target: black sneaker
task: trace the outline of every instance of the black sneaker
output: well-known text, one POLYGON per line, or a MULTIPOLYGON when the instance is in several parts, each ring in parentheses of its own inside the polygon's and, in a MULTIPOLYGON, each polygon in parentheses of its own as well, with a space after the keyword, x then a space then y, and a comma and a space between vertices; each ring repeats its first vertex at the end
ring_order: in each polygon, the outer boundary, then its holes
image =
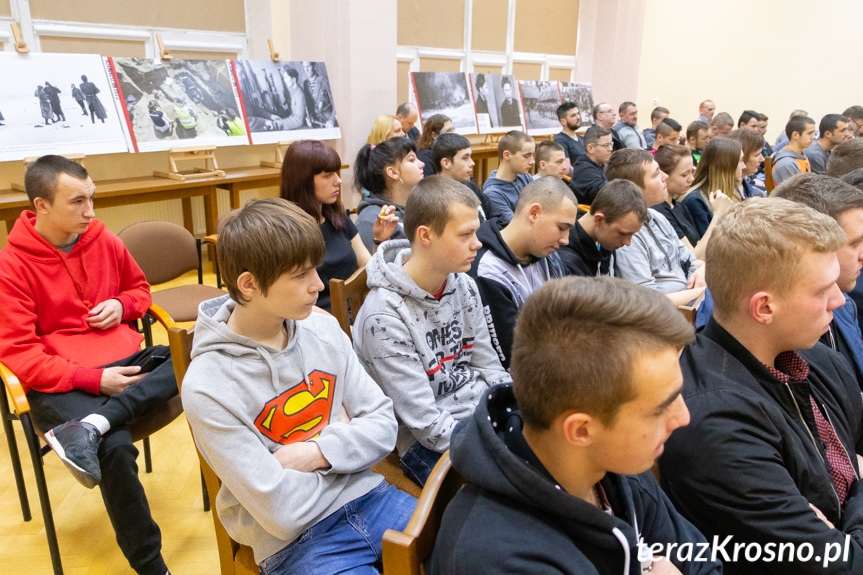
POLYGON ((76 420, 59 425, 45 434, 46 441, 69 469, 77 480, 88 489, 93 489, 101 480, 101 470, 97 453, 101 438, 97 429, 90 424, 76 420))

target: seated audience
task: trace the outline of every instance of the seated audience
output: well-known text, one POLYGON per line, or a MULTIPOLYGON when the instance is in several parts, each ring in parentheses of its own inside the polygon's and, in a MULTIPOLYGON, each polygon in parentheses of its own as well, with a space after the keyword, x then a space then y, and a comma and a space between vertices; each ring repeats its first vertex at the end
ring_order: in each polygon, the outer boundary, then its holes
POLYGON ((863 392, 863 341, 857 320, 858 314, 857 307, 849 295, 855 289, 863 261, 863 191, 841 180, 818 174, 803 174, 788 180, 773 190, 771 197, 791 200, 808 206, 835 219, 845 233, 847 240, 846 244, 837 250, 840 273, 837 284, 845 296, 845 304, 833 310, 833 320, 821 338, 821 342, 843 355, 854 369, 858 382, 863 392))
POLYGON ((640 128, 637 125, 637 118, 638 110, 635 103, 627 101, 622 103, 619 107, 619 120, 612 128, 619 136, 623 144, 626 148, 641 149, 646 149, 647 147, 645 140, 640 128))
POLYGON ((841 178, 847 174, 855 170, 863 167, 863 138, 855 138, 838 145, 832 150, 827 163, 827 175, 833 177, 841 178))
POLYGON ((375 146, 367 145, 360 149, 354 167, 354 183, 357 191, 368 190, 369 195, 359 202, 356 226, 363 243, 370 254, 385 238, 381 236, 375 236, 375 227, 379 218, 391 222, 393 217, 398 217, 398 223, 390 236, 394 239, 402 239, 406 237, 402 223, 405 215, 405 204, 413 186, 423 178, 423 164, 416 156, 414 145, 406 137, 387 140, 375 146))
POLYGON ((720 193, 725 195, 735 203, 744 200, 742 189, 744 162, 741 144, 736 140, 729 138, 713 138, 709 143, 695 173, 693 187, 681 201, 689 211, 695 224, 697 232, 701 237, 705 234, 713 218, 711 199, 714 194, 720 193))
POLYGON ((836 282, 841 274, 836 252, 848 243, 845 234, 833 218, 799 204, 782 199, 756 198, 733 206, 720 220, 707 254, 707 281, 714 303, 712 318, 680 358, 684 381, 684 397, 691 413, 690 425, 672 435, 659 462, 662 484, 677 509, 710 539, 729 542, 723 555, 726 574, 844 574, 863 573, 863 501, 858 488, 858 452, 863 442, 861 393, 851 368, 842 356, 818 342, 844 298, 836 282), (759 549, 759 553, 732 552, 737 545, 759 549), (789 549, 809 548, 818 552, 788 553, 789 549))
POLYGON ((712 119, 710 123, 710 128, 711 138, 726 137, 731 132, 734 127, 734 121, 730 114, 725 112, 721 112, 712 119))
MULTIPOLYGON (((773 146, 774 151, 780 150, 788 145, 789 141, 788 136, 784 129, 777 138, 773 146)), ((791 112, 789 116, 789 121, 796 117, 808 117, 809 115, 807 111, 797 109, 791 112)))
POLYGON ((493 220, 483 223, 477 235, 482 244, 468 272, 477 282, 494 347, 504 368, 509 368, 513 329, 519 309, 533 292, 549 279, 565 275, 560 258, 555 252, 569 241, 569 233, 577 218, 577 202, 570 189, 558 178, 544 177, 526 186, 521 194, 512 220, 503 229, 493 220))
POLYGON ((616 113, 611 106, 606 103, 601 103, 594 106, 592 113, 595 126, 601 127, 610 131, 612 136, 613 146, 613 151, 626 148, 617 131, 613 129, 615 123, 616 113))
POLYGON ((709 100, 704 100, 699 106, 699 117, 695 120, 709 125, 714 118, 715 112, 716 107, 713 101, 709 100))
POLYGON ((703 122, 695 121, 688 126, 686 132, 686 142, 693 159, 693 164, 696 168, 701 157, 711 138, 710 124, 703 122))
POLYGON ((425 123, 422 133, 417 141, 417 156, 424 165, 423 172, 425 176, 435 175, 435 167, 432 156, 432 146, 434 142, 440 134, 446 133, 454 131, 454 127, 450 118, 442 114, 433 114, 425 123))
POLYGON ((419 138, 420 134, 415 125, 418 118, 418 112, 417 108, 413 103, 405 102, 398 106, 395 116, 398 120, 402 129, 403 134, 399 134, 407 137, 415 144, 419 138))
POLYGON ((576 104, 572 102, 563 102, 557 109, 557 116, 562 128, 561 132, 554 136, 554 141, 560 144, 564 148, 566 157, 569 159, 570 166, 574 165, 578 157, 585 154, 585 145, 583 139, 578 136, 577 131, 581 125, 581 119, 580 112, 576 104))
MULTIPOLYGON (((324 286, 318 295, 318 307, 330 312, 329 280, 333 278, 346 280, 359 268, 363 268, 371 256, 363 243, 356 226, 347 216, 341 201, 340 157, 334 149, 323 142, 314 140, 302 140, 292 143, 287 149, 283 160, 280 193, 281 197, 298 205, 319 223, 326 248, 324 260, 316 270, 324 286)), ((372 229, 375 246, 391 236, 398 223, 393 206, 385 206, 385 216, 375 218, 372 229)))
POLYGON ((819 125, 819 135, 803 152, 808 161, 812 172, 818 174, 826 174, 826 167, 829 154, 838 145, 852 138, 852 134, 848 128, 848 119, 838 114, 828 114, 823 117, 819 125))
MULTIPOLYGON (((667 185, 668 199, 654 206, 653 209, 665 217, 683 243, 692 249, 696 257, 703 260, 709 238, 712 233, 714 218, 703 235, 699 233, 688 207, 679 201, 691 188, 694 180, 691 155, 685 146, 665 145, 657 152, 655 158, 662 172, 667 174, 667 185)), ((710 198, 712 211, 718 216, 734 203, 725 194, 715 193, 710 198)))
POLYGON ((224 222, 219 233, 219 263, 230 294, 201 303, 190 365, 183 382, 183 404, 199 452, 222 481, 214 509, 231 538, 251 546, 262 573, 333 572, 380 565, 382 534, 388 529, 404 529, 417 501, 389 484, 369 468, 393 450, 397 428, 390 401, 365 372, 335 318, 312 310, 322 285, 315 270, 324 258, 325 245, 317 221, 282 197, 252 201, 224 222), (358 530, 353 515, 363 518, 363 530, 358 530), (315 537, 305 536, 314 527, 315 537))
POLYGON ((760 121, 760 117, 759 113, 752 110, 745 110, 738 119, 737 126, 737 130, 747 130, 760 133, 760 129, 759 125, 760 121))
POLYGON ((514 210, 521 190, 533 180, 530 172, 534 165, 535 142, 532 137, 519 130, 513 130, 501 137, 498 147, 499 168, 493 171, 483 185, 482 191, 488 197, 490 205, 489 219, 496 219, 501 226, 505 226, 512 218, 514 210))
POLYGON ((535 161, 537 168, 537 173, 532 176, 534 180, 547 176, 554 177, 561 179, 566 175, 568 178, 569 167, 565 153, 564 147, 556 141, 550 141, 546 140, 539 143, 536 148, 535 157, 535 161))
POLYGON ((673 119, 667 117, 659 123, 655 133, 655 138, 651 148, 654 153, 663 145, 672 144, 678 144, 682 127, 680 124, 673 119))
POLYGON ((371 145, 376 145, 387 140, 398 137, 405 137, 405 133, 399 120, 394 115, 382 115, 377 118, 374 123, 371 132, 367 139, 367 143, 371 145))
POLYGON ((668 109, 664 107, 658 106, 653 109, 651 113, 651 128, 645 129, 644 128, 643 133, 647 147, 653 149, 655 148, 654 144, 656 136, 656 132, 657 128, 662 121, 669 116, 670 113, 668 109))
POLYGON ((764 143, 762 151, 762 154, 764 158, 770 157, 773 153, 773 149, 771 145, 767 142, 766 137, 768 126, 769 117, 763 113, 759 113, 759 123, 758 125, 760 134, 764 139, 764 143))
POLYGON ((32 422, 40 429, 49 430, 45 439, 78 481, 88 489, 98 485, 118 543, 132 568, 140 574, 164 575, 168 570, 161 553, 161 533, 152 517, 136 463, 137 453, 126 423, 159 407, 178 393, 169 351, 165 345, 139 349, 143 337, 135 330, 135 322, 146 313, 152 298, 143 272, 120 240, 95 218, 93 207, 95 187, 84 166, 60 156, 46 155, 27 166, 24 187, 33 209, 23 211, 9 234, 7 246, 0 252, 0 360, 19 377, 31 409, 32 422), (148 374, 141 373, 141 367, 160 359, 148 374))
POLYGON ((549 282, 528 301, 517 324, 513 352, 513 386, 497 386, 482 397, 475 414, 455 431, 451 449, 452 466, 468 481, 446 508, 431 559, 430 574, 464 575, 480 573, 633 574, 721 574, 721 565, 706 552, 699 561, 692 549, 709 549, 707 540, 673 508, 649 470, 670 436, 690 419, 681 395, 682 383, 677 357, 683 345, 692 340, 692 329, 669 301, 647 290, 613 278, 565 278, 549 282))
POLYGON ((842 115, 847 118, 848 118, 849 130, 853 135, 854 138, 860 138, 863 134, 863 106, 858 105, 854 105, 845 110, 842 115))
POLYGON ((472 153, 470 141, 464 136, 453 133, 444 133, 437 138, 432 147, 432 159, 437 173, 462 183, 473 191, 480 202, 479 213, 481 221, 485 221, 490 210, 490 206, 487 196, 481 191, 472 178, 473 170, 475 163, 471 157, 472 153))
MULTIPOLYGON (((618 248, 615 255, 615 276, 656 290, 667 295, 677 304, 686 303, 699 296, 703 291, 703 264, 679 238, 664 216, 649 208, 648 215, 643 228, 633 236, 631 245, 618 248)), ((622 150, 612 154, 606 169, 606 175, 610 181, 619 178, 631 181, 639 187, 648 208, 665 201, 667 197, 666 181, 667 177, 660 169, 653 156, 646 150, 622 150)))
POLYGON ((788 123, 785 130, 789 144, 775 152, 773 157, 772 176, 774 182, 777 186, 789 178, 799 173, 806 173, 811 171, 810 164, 803 152, 813 142, 815 127, 814 120, 806 116, 794 116, 788 123))
POLYGON ((477 215, 478 200, 462 185, 442 176, 431 176, 417 185, 406 206, 405 230, 409 241, 391 241, 384 244, 367 265, 369 293, 358 313, 354 326, 353 344, 367 371, 393 401, 393 408, 399 423, 397 447, 405 474, 419 485, 423 485, 441 454, 450 448, 450 436, 457 422, 468 417, 489 386, 510 381, 494 350, 476 284, 466 273, 481 246, 476 233, 480 225, 477 215))
POLYGON ((763 180, 757 179, 756 175, 764 161, 763 150, 766 143, 760 131, 746 130, 736 130, 731 133, 730 137, 736 140, 741 144, 744 166, 742 172, 743 176, 742 185, 742 194, 745 199, 756 196, 764 197, 767 195, 763 180))
POLYGON ((593 277, 614 275, 614 254, 616 249, 631 244, 632 236, 639 231, 647 217, 647 207, 641 192, 635 184, 626 180, 615 180, 603 186, 591 205, 589 212, 580 216, 570 231, 568 244, 561 246, 558 252, 566 274, 593 277))
POLYGON ((590 205, 598 192, 606 182, 604 171, 604 166, 612 154, 613 142, 611 130, 595 125, 587 129, 584 135, 584 139, 586 154, 577 158, 573 167, 574 175, 570 185, 577 197, 579 203, 590 205))

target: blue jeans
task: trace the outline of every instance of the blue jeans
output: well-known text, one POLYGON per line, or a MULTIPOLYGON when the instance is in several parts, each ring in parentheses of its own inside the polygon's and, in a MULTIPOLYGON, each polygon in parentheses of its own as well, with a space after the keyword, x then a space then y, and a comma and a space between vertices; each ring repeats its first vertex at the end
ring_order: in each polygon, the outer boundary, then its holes
POLYGON ((440 458, 442 454, 426 448, 418 442, 414 442, 399 460, 404 473, 408 478, 421 487, 423 487, 430 475, 432 470, 440 458))
POLYGON ((367 494, 351 502, 305 531, 294 541, 286 547, 263 561, 260 565, 261 575, 287 575, 292 574, 315 575, 330 575, 346 573, 361 575, 376 575, 381 567, 383 534, 387 529, 404 530, 418 501, 383 480, 379 485, 367 494))

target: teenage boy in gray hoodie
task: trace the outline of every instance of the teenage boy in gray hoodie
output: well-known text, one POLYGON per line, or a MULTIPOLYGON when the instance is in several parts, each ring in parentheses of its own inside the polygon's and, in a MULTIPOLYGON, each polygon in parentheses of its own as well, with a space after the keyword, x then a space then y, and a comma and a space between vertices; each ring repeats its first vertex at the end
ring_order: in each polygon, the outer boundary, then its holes
POLYGON ((386 241, 367 264, 368 284, 371 290, 359 311, 354 326, 353 344, 366 370, 392 400, 399 427, 397 446, 405 474, 419 485, 423 485, 441 454, 449 448, 450 436, 457 422, 470 416, 488 386, 511 381, 494 352, 476 283, 466 274, 481 245, 476 236, 479 225, 476 197, 468 188, 451 179, 438 175, 422 179, 416 186, 407 201, 404 228, 409 241, 397 240, 386 241))
POLYGON ((230 537, 252 547, 262 574, 333 573, 380 565, 382 535, 386 529, 404 529, 416 504, 415 499, 391 486, 369 468, 393 450, 397 427, 390 401, 366 374, 334 317, 312 311, 322 285, 315 270, 323 258, 325 248, 318 223, 297 206, 281 198, 253 201, 223 224, 219 239, 219 261, 230 295, 201 303, 190 364, 182 390, 183 404, 199 451, 222 481, 215 509, 230 537))
POLYGON ((815 124, 814 119, 804 116, 793 116, 786 125, 785 132, 789 140, 786 146, 774 153, 773 160, 772 175, 775 185, 778 185, 796 174, 811 172, 810 162, 803 153, 814 140, 815 124))

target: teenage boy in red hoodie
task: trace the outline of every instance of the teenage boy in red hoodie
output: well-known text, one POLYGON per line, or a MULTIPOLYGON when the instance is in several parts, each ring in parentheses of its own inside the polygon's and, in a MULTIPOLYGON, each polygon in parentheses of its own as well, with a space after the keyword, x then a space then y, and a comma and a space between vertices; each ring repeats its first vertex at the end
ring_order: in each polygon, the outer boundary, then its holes
POLYGON ((168 570, 161 555, 161 534, 150 513, 144 491, 137 474, 137 451, 125 424, 179 393, 166 346, 139 349, 142 338, 136 331, 133 322, 145 314, 152 300, 145 276, 121 241, 94 218, 93 201, 95 186, 82 166, 61 156, 43 156, 26 169, 25 187, 34 210, 24 211, 8 236, 8 245, 0 253, 0 360, 21 378, 37 427, 50 430, 45 437, 79 482, 89 488, 99 484, 119 544, 133 569, 140 574, 164 575, 168 570), (146 375, 139 372, 152 356, 159 356, 163 362, 146 375))

